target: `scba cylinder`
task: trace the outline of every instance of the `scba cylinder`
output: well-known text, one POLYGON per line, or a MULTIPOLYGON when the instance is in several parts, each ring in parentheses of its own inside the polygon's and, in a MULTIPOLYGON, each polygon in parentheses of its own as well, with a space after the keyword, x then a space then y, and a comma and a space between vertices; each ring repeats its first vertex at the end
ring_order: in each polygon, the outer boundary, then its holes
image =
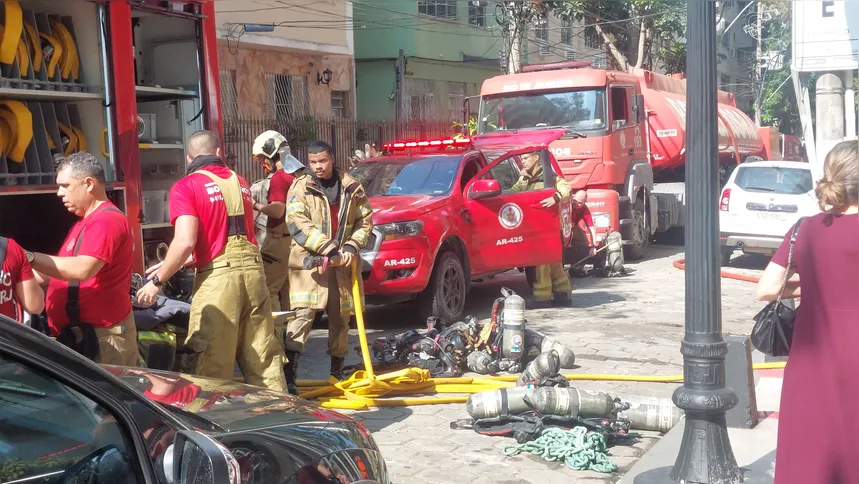
POLYGON ((558 375, 560 370, 560 358, 558 354, 554 349, 548 352, 540 354, 537 358, 530 362, 524 371, 517 380, 517 386, 522 386, 530 382, 541 380, 541 379, 554 377, 558 375))
POLYGON ((630 408, 619 413, 618 417, 629 421, 631 429, 667 432, 678 423, 683 414, 682 410, 675 406, 671 398, 642 397, 636 397, 621 397, 623 401, 630 403, 630 408))
POLYGON ((599 418, 606 417, 612 414, 616 407, 611 396, 603 392, 582 390, 575 388, 539 387, 528 393, 524 401, 534 410, 545 415, 551 415, 588 418, 599 418))
POLYGON ((526 386, 487 391, 473 394, 469 397, 466 403, 466 409, 468 413, 472 418, 477 419, 496 417, 502 414, 505 406, 508 414, 515 415, 529 411, 529 406, 525 401, 525 397, 529 391, 533 390, 535 386, 529 385, 526 386))
POLYGON ((492 357, 484 351, 474 351, 468 355, 466 364, 469 370, 479 374, 484 375, 492 373, 492 357))
POLYGON ((575 354, 571 349, 550 337, 546 336, 541 343, 541 352, 544 353, 555 350, 558 353, 559 357, 560 368, 569 369, 574 368, 575 358, 575 354))
POLYGON ((523 298, 516 294, 512 294, 504 298, 504 304, 501 323, 503 331, 502 336, 502 357, 515 360, 520 359, 524 352, 525 318, 525 302, 523 298))

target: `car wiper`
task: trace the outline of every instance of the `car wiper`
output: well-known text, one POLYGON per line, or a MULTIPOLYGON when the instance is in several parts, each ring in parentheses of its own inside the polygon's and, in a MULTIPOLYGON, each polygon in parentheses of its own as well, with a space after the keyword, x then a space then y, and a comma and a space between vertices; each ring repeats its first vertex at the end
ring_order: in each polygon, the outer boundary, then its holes
POLYGON ((573 139, 580 138, 586 138, 587 136, 583 133, 578 132, 572 129, 568 129, 564 136, 565 137, 572 137, 573 139))
POLYGON ((15 393, 43 398, 48 396, 47 393, 41 391, 29 386, 21 384, 8 382, 0 382, 0 391, 15 393))
POLYGON ((753 187, 744 187, 745 190, 754 190, 768 192, 774 192, 777 190, 773 188, 763 187, 757 187, 751 186, 753 187))

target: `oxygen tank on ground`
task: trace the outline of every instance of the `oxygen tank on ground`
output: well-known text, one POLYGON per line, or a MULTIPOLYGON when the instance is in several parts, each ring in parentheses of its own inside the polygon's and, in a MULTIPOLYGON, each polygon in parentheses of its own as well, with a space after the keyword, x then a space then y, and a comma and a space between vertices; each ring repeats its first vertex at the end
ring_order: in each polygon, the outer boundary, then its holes
POLYGON ((629 421, 631 429, 666 432, 679 422, 683 415, 683 411, 674 405, 673 401, 669 398, 643 397, 639 397, 633 396, 629 397, 623 396, 621 400, 630 404, 630 408, 619 413, 618 417, 629 421))
POLYGON ((573 369, 575 365, 575 354, 570 348, 563 344, 548 336, 545 336, 541 343, 541 353, 545 353, 553 350, 557 352, 559 356, 560 368, 567 369, 573 369))
POLYGON ((506 289, 502 291, 505 295, 504 304, 502 315, 501 325, 502 333, 502 347, 501 351, 504 358, 516 360, 520 359, 525 351, 525 302, 522 297, 506 289))
POLYGON ((467 356, 467 367, 469 370, 479 374, 484 375, 492 373, 492 357, 484 351, 474 351, 467 356))
POLYGON ((550 378, 558 375, 560 370, 560 358, 556 350, 552 350, 541 354, 535 359, 531 361, 517 380, 517 386, 522 386, 528 383, 545 378, 550 378))
POLYGON ((468 413, 472 418, 477 419, 496 417, 502 414, 506 401, 507 413, 513 415, 521 414, 530 410, 524 399, 527 394, 535 388, 533 385, 520 387, 515 387, 507 389, 492 390, 473 394, 469 397, 466 403, 466 409, 468 413))
POLYGON ((526 404, 535 411, 545 415, 552 415, 587 418, 600 418, 610 416, 618 407, 611 396, 603 392, 584 390, 573 388, 547 387, 540 387, 528 392, 524 400, 526 404))

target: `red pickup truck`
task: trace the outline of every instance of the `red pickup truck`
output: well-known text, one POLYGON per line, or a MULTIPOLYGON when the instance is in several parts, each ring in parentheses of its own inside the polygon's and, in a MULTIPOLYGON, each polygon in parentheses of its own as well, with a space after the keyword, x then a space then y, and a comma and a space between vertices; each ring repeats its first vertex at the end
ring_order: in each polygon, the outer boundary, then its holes
POLYGON ((362 161, 349 173, 361 182, 367 192, 373 211, 374 231, 367 248, 362 253, 364 290, 368 304, 383 304, 415 300, 421 317, 436 316, 450 322, 462 318, 467 294, 472 281, 510 270, 560 261, 572 238, 571 207, 569 203, 543 208, 539 202, 553 195, 556 177, 562 172, 547 145, 565 133, 566 129, 544 129, 521 132, 496 132, 473 139, 453 139, 395 142, 384 145, 383 155, 362 161), (523 167, 520 155, 535 151, 540 154, 546 188, 519 192, 514 186, 523 167))

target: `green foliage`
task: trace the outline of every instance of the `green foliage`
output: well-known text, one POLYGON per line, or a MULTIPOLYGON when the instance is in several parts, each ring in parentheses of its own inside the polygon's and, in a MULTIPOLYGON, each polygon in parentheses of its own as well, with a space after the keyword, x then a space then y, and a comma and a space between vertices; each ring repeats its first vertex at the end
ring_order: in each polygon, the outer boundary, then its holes
POLYGON ((559 1, 542 2, 560 18, 565 19, 583 20, 590 24, 598 24, 599 29, 603 32, 605 40, 615 47, 617 51, 610 50, 620 68, 628 68, 638 65, 652 69, 657 64, 663 64, 672 71, 678 71, 685 67, 685 44, 677 41, 686 33, 686 2, 679 0, 629 0, 624 2, 599 0, 559 0, 559 1), (638 48, 641 34, 646 35, 642 50, 638 48))
MULTIPOLYGON (((464 137, 463 128, 467 129, 468 136, 472 136, 476 134, 478 126, 477 118, 473 116, 470 116, 467 123, 462 122, 458 121, 453 122, 452 129, 456 129, 460 131, 460 132, 454 135, 454 138, 459 138, 464 137)), ((497 127, 492 123, 487 123, 488 127, 494 130, 497 127)))
POLYGON ((791 6, 788 0, 762 0, 759 7, 774 12, 769 16, 765 16, 762 25, 761 49, 762 53, 775 52, 781 57, 782 63, 780 67, 775 63, 765 65, 761 75, 753 68, 750 77, 756 79, 754 91, 760 102, 762 124, 766 126, 778 126, 780 132, 787 134, 801 134, 801 126, 797 104, 792 82, 789 61, 791 57, 791 6))

